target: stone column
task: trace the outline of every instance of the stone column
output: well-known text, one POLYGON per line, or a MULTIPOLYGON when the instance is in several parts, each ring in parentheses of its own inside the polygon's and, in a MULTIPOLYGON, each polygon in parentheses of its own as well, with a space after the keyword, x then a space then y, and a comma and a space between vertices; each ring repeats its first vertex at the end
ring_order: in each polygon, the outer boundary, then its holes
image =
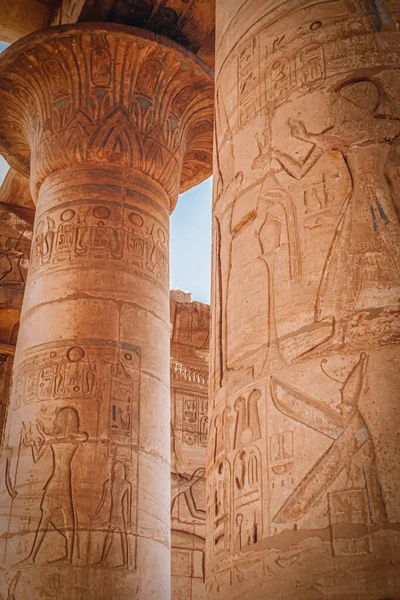
POLYGON ((212 124, 212 77, 194 57, 167 40, 129 28, 114 26, 64 26, 37 33, 13 45, 2 57, 0 67, 1 148, 12 167, 30 176, 32 196, 37 204, 33 245, 14 366, 12 396, 5 436, 1 490, 1 556, 7 576, 0 576, 0 591, 23 600, 56 596, 61 599, 170 599, 170 479, 169 314, 168 271, 169 215, 175 205, 179 189, 185 189, 208 175, 212 124))
POLYGON ((208 389, 210 306, 192 301, 190 294, 179 290, 172 290, 170 294, 171 302, 171 524, 172 531, 171 574, 172 599, 205 600, 205 568, 206 494, 205 470, 207 457, 208 412, 208 389))
MULTIPOLYGON (((9 172, 0 188, 0 449, 2 445, 4 426, 9 405, 12 368, 18 331, 31 245, 34 210, 24 205, 25 200, 17 181, 19 177, 14 173, 9 172)), ((20 177, 27 183, 27 179, 20 177)))
POLYGON ((223 0, 217 6, 216 135, 214 218, 213 311, 210 435, 208 473, 208 598, 228 599, 377 599, 397 597, 400 591, 399 559, 400 539, 400 335, 399 305, 400 289, 400 63, 399 2, 371 2, 339 0, 334 2, 223 0))

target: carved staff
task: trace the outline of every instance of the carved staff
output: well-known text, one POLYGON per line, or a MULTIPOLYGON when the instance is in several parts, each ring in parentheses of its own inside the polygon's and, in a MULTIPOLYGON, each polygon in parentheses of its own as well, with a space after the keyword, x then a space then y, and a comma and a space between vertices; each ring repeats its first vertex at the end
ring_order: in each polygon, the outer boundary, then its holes
MULTIPOLYGON (((10 526, 12 516, 13 506, 14 500, 18 494, 16 487, 16 483, 19 464, 20 459, 20 455, 23 437, 25 434, 26 429, 24 423, 22 423, 22 430, 21 428, 18 450, 16 465, 14 476, 14 483, 12 484, 11 480, 10 471, 12 455, 12 450, 7 458, 5 480, 7 490, 11 498, 11 502, 9 516, 8 520, 7 533, 8 533, 10 526)), ((3 555, 3 562, 7 561, 6 560, 6 554, 8 542, 8 535, 6 535, 4 550, 3 555)))

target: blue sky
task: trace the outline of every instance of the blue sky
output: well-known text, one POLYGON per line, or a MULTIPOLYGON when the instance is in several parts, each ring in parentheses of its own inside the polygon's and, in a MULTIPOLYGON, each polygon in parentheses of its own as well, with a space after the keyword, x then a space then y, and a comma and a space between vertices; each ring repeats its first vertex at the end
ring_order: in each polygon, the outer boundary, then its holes
MULTIPOLYGON (((178 288, 192 293, 192 299, 209 304, 210 294, 211 248, 211 214, 212 178, 210 178, 180 196, 177 207, 171 217, 170 270, 170 287, 178 288)), ((2 182, 8 169, 8 164, 0 155, 0 183, 2 182)))
MULTIPOLYGON (((212 177, 201 184, 181 195, 177 206, 171 218, 170 272, 170 286, 191 292, 193 300, 209 303, 210 295, 211 249, 211 219, 212 177)), ((2 182, 8 169, 7 162, 0 156, 0 183, 2 182)), ((0 42, 0 52, 8 45, 4 42, 0 42)))
POLYGON ((212 178, 210 178, 180 196, 177 207, 171 217, 170 278, 171 287, 179 288, 192 293, 192 299, 209 304, 210 296, 211 249, 211 234, 212 178))

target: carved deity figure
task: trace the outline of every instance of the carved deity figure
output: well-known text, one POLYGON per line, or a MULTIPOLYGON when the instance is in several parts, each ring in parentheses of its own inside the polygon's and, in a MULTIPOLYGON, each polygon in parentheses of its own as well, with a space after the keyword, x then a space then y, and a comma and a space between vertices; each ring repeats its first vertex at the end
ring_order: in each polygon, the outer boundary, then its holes
POLYGON ((315 317, 318 321, 327 316, 333 316, 339 322, 338 333, 342 338, 344 326, 340 327, 340 322, 345 323, 351 316, 362 296, 375 290, 386 283, 391 287, 396 283, 400 284, 400 231, 398 211, 385 170, 392 143, 400 136, 400 119, 380 113, 381 94, 380 83, 367 79, 359 79, 344 82, 336 88, 332 101, 333 125, 318 133, 311 133, 301 121, 289 120, 292 136, 311 145, 306 158, 301 162, 279 150, 274 150, 274 156, 292 177, 300 179, 307 174, 326 152, 340 151, 348 168, 352 184, 352 188, 342 207, 336 231, 330 248, 322 275, 315 310, 315 317))
POLYGON ((94 519, 98 516, 106 501, 109 500, 110 506, 108 518, 103 524, 107 529, 107 533, 103 545, 101 557, 98 566, 104 566, 112 544, 114 536, 119 535, 120 537, 122 549, 122 564, 116 566, 128 568, 129 564, 128 543, 128 529, 131 525, 132 491, 132 486, 126 477, 126 467, 122 462, 117 460, 112 464, 111 477, 104 482, 103 487, 102 495, 94 514, 94 519))
MULTIPOLYGON (((335 410, 274 377, 271 378, 271 395, 276 408, 285 415, 324 435, 332 440, 332 444, 300 482, 273 518, 274 523, 286 523, 299 520, 310 510, 345 469, 348 481, 345 489, 365 489, 369 499, 370 511, 370 519, 372 523, 383 523, 387 521, 387 515, 381 487, 374 442, 368 426, 358 406, 363 391, 368 359, 366 354, 362 353, 357 363, 350 372, 340 387, 341 402, 335 410)), ((322 366, 327 361, 323 361, 321 367, 324 373, 331 378, 322 366)))
POLYGON ((41 438, 39 442, 32 437, 31 427, 28 431, 24 425, 22 441, 25 446, 31 447, 33 459, 35 463, 43 456, 47 449, 51 449, 53 461, 53 470, 44 487, 44 492, 40 506, 41 514, 34 541, 31 551, 28 557, 19 563, 20 566, 33 565, 40 548, 48 530, 50 524, 65 537, 66 545, 66 555, 59 560, 71 563, 72 561, 75 530, 75 515, 73 501, 72 478, 71 465, 78 447, 88 439, 88 434, 80 430, 79 416, 77 411, 69 406, 60 409, 54 420, 52 432, 47 433, 41 420, 37 420, 36 427, 41 438))

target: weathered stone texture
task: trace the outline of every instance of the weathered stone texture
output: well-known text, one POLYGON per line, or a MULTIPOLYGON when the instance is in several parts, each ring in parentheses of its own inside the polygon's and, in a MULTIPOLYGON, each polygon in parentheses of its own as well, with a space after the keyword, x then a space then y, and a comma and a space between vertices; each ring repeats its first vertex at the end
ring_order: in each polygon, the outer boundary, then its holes
POLYGON ((217 5, 216 132, 214 222, 210 436, 208 466, 207 590, 209 600, 278 598, 282 600, 359 599, 397 598, 400 592, 399 561, 400 533, 400 408, 400 330, 399 307, 400 281, 400 60, 399 5, 397 1, 371 2, 336 0, 331 2, 222 0, 217 5))
POLYGON ((30 177, 30 185, 36 208, 32 249, 14 366, 13 385, 2 454, 0 550, 8 579, 0 578, 0 594, 17 594, 18 600, 34 600, 56 594, 59 599, 107 598, 170 599, 170 489, 169 304, 168 275, 169 215, 175 206, 179 192, 207 175, 210 168, 213 82, 208 70, 185 50, 153 34, 119 26, 86 25, 57 28, 34 34, 10 47, 1 58, 0 73, 1 151, 18 171, 30 177))
POLYGON ((174 289, 171 293, 171 489, 172 565, 171 570, 172 600, 203 600, 205 596, 205 561, 206 499, 205 470, 207 457, 209 329, 210 323, 209 306, 196 302, 191 302, 190 294, 174 289))

